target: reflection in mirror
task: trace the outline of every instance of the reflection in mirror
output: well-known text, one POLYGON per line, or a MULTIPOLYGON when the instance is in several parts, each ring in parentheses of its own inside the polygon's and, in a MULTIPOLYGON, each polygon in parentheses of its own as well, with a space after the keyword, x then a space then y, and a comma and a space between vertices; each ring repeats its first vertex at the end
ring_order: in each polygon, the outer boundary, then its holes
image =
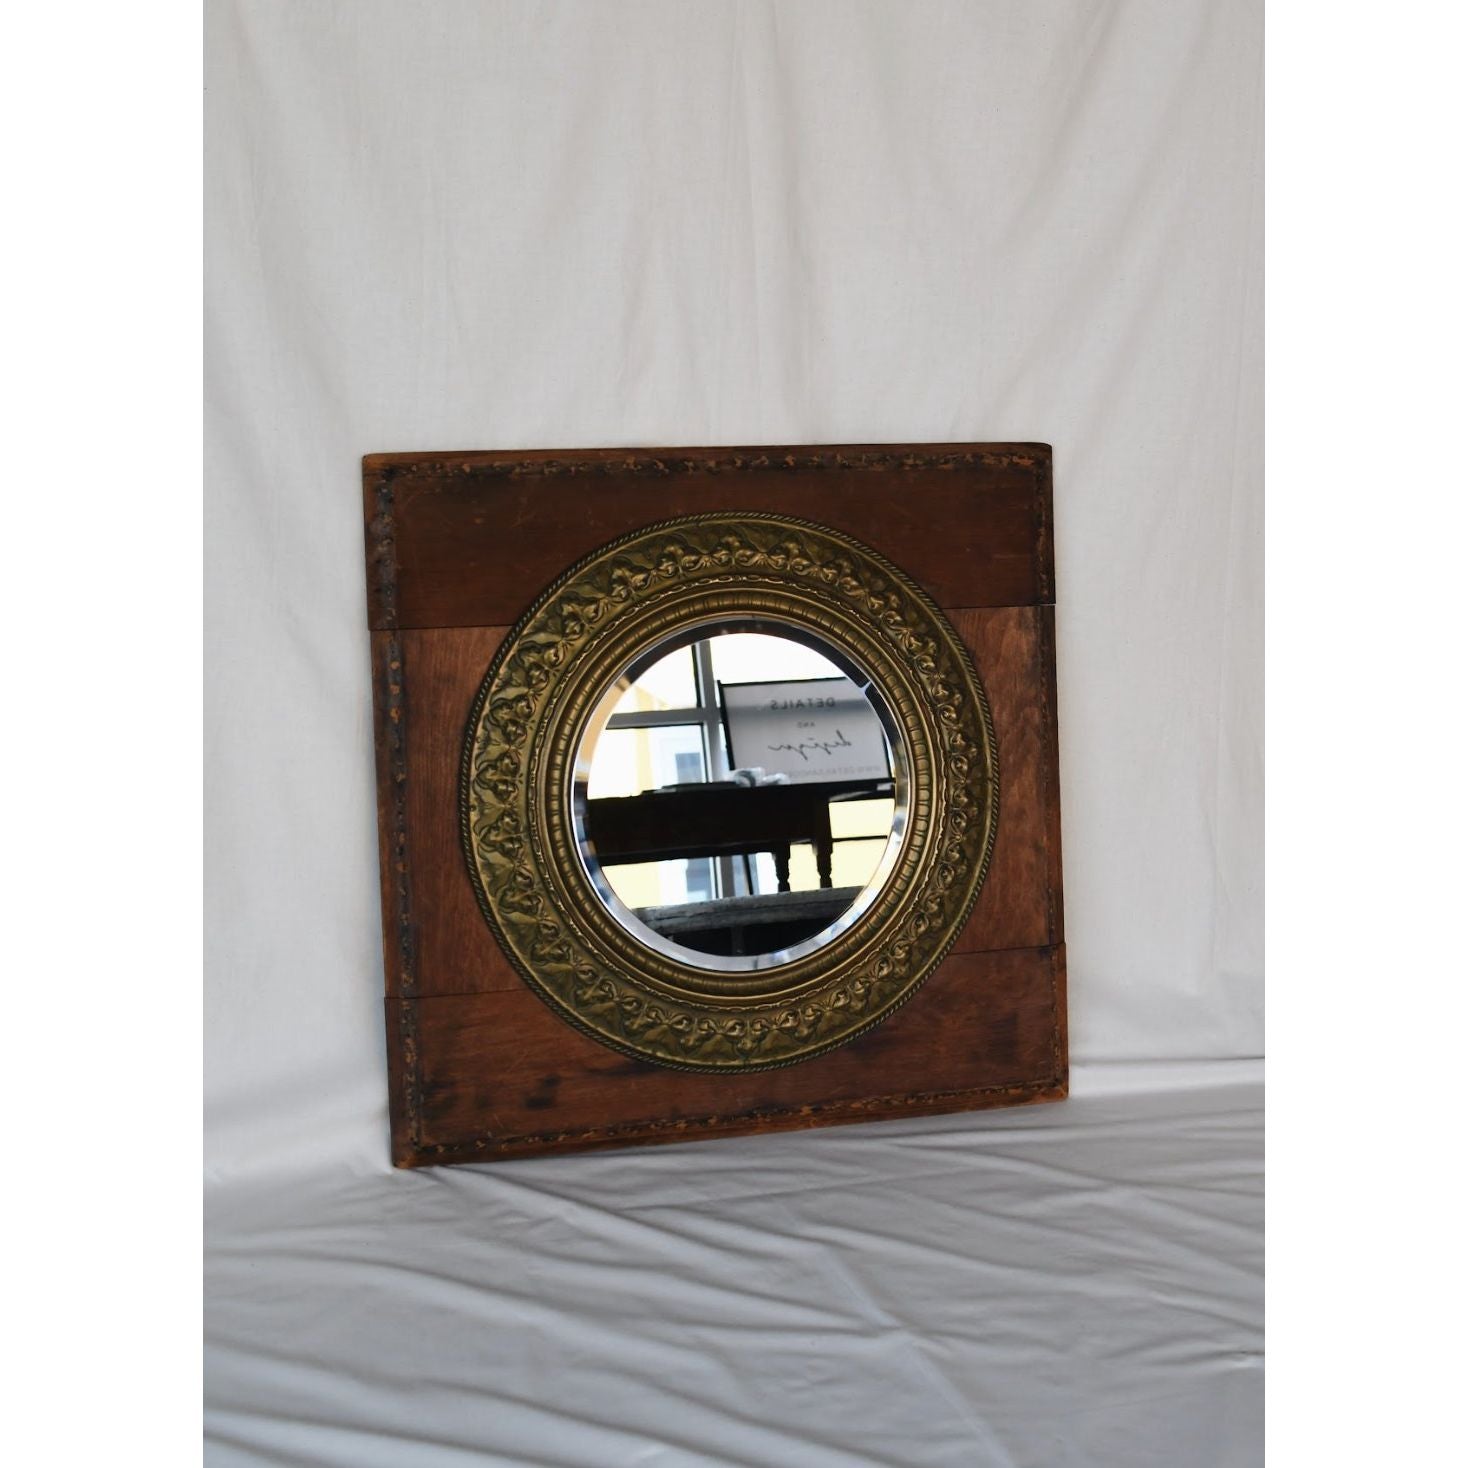
POLYGON ((638 658, 607 690, 580 741, 576 766, 575 833, 588 875, 607 909, 641 942, 695 967, 732 972, 760 970, 791 961, 835 939, 870 905, 895 863, 906 816, 906 770, 891 714, 866 675, 836 648, 811 634, 772 621, 709 623, 662 642, 638 658))

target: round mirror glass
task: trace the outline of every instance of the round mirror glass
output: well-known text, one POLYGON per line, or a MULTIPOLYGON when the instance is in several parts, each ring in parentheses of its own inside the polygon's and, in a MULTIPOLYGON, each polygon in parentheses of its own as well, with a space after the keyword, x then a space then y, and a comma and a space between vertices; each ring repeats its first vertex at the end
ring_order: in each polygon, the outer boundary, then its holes
POLYGON ((816 951, 846 930, 870 905, 896 863, 907 814, 907 772, 900 734, 878 688, 841 650, 804 629, 768 621, 739 620, 692 627, 644 651, 607 689, 578 741, 572 807, 580 859, 599 898, 626 930, 646 945, 695 968, 738 973, 774 967, 816 951))

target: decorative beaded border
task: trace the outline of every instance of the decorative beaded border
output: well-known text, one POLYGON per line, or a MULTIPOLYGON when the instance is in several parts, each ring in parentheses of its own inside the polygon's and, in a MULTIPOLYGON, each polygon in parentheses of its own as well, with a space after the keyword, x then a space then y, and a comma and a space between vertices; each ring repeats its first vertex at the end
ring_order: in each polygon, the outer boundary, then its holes
POLYGON ((875 552, 829 527, 773 514, 688 515, 633 532, 583 559, 544 593, 507 638, 483 680, 470 717, 461 770, 461 833, 471 879, 483 914, 531 989, 570 1023, 616 1050, 678 1070, 750 1071, 797 1063, 854 1039, 895 1012, 945 956, 969 914, 987 872, 998 820, 997 746, 986 696, 966 649, 942 613, 913 581, 875 552), (765 992, 721 992, 706 972, 643 950, 618 927, 586 883, 570 854, 567 766, 585 709, 606 689, 606 671, 649 645, 649 627, 713 613, 776 615, 831 639, 871 670, 886 694, 908 749, 912 818, 895 871, 872 907, 836 943, 773 971, 765 992))

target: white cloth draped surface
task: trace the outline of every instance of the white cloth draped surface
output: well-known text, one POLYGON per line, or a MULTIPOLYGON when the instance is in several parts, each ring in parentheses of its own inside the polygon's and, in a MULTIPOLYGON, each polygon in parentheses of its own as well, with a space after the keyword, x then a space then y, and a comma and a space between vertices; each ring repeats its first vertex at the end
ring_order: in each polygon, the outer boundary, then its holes
POLYGON ((213 0, 207 46, 207 1414, 210 1464, 395 1465, 1244 1465, 1260 1461, 1261 807, 1260 15, 1251 0, 1050 0, 1046 3, 495 3, 467 0, 213 0), (373 449, 1038 439, 1054 444, 1062 780, 1074 1098, 1056 1106, 407 1175, 387 1167, 374 798, 357 459, 373 449))

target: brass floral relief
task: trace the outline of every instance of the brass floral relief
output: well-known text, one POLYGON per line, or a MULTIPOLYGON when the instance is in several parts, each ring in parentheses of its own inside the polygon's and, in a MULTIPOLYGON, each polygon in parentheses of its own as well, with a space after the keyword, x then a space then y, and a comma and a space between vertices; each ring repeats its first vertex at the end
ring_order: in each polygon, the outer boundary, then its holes
POLYGON ((507 638, 481 684, 471 715, 461 769, 461 831, 469 872, 482 912, 529 986, 566 1021, 618 1051, 664 1066, 697 1071, 750 1071, 798 1063, 849 1041, 886 1019, 913 994, 946 954, 972 909, 988 868, 999 814, 996 745, 987 699, 968 652, 941 611, 914 582, 872 550, 828 527, 773 515, 721 513, 684 517, 639 530, 590 555, 546 591, 507 638), (880 689, 901 738, 908 783, 908 818, 897 860, 880 891, 853 924, 816 952, 756 973, 714 972, 641 945, 600 902, 577 855, 571 811, 575 749, 594 706, 633 657, 684 627, 738 617, 760 619, 804 630, 842 650, 880 689))

